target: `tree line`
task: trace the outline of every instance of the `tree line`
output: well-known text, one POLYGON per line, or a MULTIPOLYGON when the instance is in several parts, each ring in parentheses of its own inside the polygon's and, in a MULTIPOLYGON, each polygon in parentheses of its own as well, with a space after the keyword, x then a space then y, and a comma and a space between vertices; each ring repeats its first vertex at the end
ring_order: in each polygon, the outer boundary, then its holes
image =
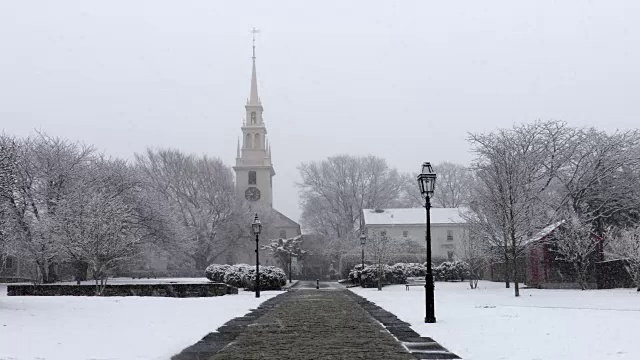
POLYGON ((0 135, 0 270, 9 255, 13 255, 28 263, 27 267, 38 281, 49 283, 56 281, 60 264, 71 264, 78 279, 83 279, 88 272, 97 280, 105 278, 124 267, 142 266, 146 258, 158 253, 170 262, 167 267, 182 270, 202 270, 215 261, 233 262, 250 238, 249 227, 252 212, 259 211, 262 217, 269 218, 269 210, 250 205, 236 197, 232 170, 219 159, 189 154, 173 149, 149 149, 131 161, 108 157, 98 152, 94 147, 41 133, 24 138, 0 135))
MULTIPOLYGON (((473 177, 470 206, 471 210, 467 215, 471 233, 489 255, 503 259, 515 285, 515 296, 519 295, 518 281, 520 269, 516 260, 523 255, 529 240, 542 230, 556 224, 555 239, 552 248, 557 258, 571 264, 583 289, 587 286, 587 273, 596 261, 603 261, 607 252, 611 258, 627 259, 634 254, 618 252, 619 245, 632 240, 627 231, 637 231, 640 214, 640 193, 637 188, 640 178, 640 133, 637 129, 610 133, 594 128, 573 127, 562 121, 538 121, 488 133, 470 134, 468 139, 476 158, 472 165, 473 177)), ((505 280, 509 285, 509 275, 505 280)))

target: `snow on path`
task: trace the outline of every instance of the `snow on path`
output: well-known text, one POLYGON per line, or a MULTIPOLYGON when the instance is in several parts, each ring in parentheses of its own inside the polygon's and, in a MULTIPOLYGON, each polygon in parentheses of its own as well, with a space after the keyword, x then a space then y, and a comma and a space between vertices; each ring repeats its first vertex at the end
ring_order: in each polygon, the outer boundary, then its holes
POLYGON ((281 293, 277 291, 262 291, 260 300, 254 297, 254 293, 241 291, 237 295, 203 298, 119 297, 6 297, 6 285, 0 285, 0 360, 17 359, 23 360, 40 359, 52 360, 121 359, 133 360, 146 359, 167 359, 196 342, 232 318, 241 316, 264 301, 281 293))
POLYGON ((381 291, 374 289, 351 288, 351 290, 393 313, 402 320, 411 324, 412 328, 423 336, 430 336, 447 348, 467 360, 490 360, 505 359, 528 360, 581 359, 608 360, 640 359, 640 348, 638 344, 638 325, 640 321, 640 294, 633 289, 593 290, 550 290, 528 289, 521 290, 521 298, 514 298, 512 289, 505 289, 503 283, 480 282, 479 289, 471 290, 467 283, 437 283, 436 284, 436 324, 424 324, 425 303, 424 288, 413 287, 408 292, 403 285, 388 286, 381 291))

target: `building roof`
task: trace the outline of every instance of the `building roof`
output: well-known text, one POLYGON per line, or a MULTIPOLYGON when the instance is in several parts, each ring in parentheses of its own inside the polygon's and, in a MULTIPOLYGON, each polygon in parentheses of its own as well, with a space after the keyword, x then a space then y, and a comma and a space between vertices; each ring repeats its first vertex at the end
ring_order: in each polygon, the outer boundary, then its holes
MULTIPOLYGON (((389 209, 363 209, 365 225, 413 225, 426 224, 426 214, 424 208, 393 208, 389 209)), ((465 224, 466 222, 460 213, 467 210, 464 208, 431 208, 431 224, 465 224)))
POLYGON ((278 218, 277 222, 275 226, 276 227, 295 227, 300 228, 300 225, 296 222, 291 219, 280 212, 274 209, 273 210, 278 218))
POLYGON ((558 228, 566 221, 562 220, 555 223, 549 225, 541 230, 532 237, 524 242, 524 245, 526 245, 542 240, 552 233, 558 228))

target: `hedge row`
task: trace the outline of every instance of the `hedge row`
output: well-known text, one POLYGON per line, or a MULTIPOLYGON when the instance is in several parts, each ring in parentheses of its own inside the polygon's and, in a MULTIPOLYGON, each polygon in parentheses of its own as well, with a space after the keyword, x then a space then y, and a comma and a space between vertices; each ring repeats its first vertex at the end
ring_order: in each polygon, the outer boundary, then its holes
MULTIPOLYGON (((244 288, 248 290, 255 290, 256 275, 255 266, 244 264, 231 265, 219 264, 212 264, 206 268, 205 275, 210 281, 218 283, 224 283, 239 288, 244 288)), ((280 290, 286 283, 286 274, 282 269, 272 266, 260 266, 260 290, 280 290)))
MULTIPOLYGON (((393 265, 365 265, 364 270, 361 265, 357 265, 349 272, 348 277, 352 283, 361 285, 363 287, 377 287, 378 273, 382 270, 382 284, 405 284, 408 277, 424 277, 426 274, 426 264, 414 263, 398 263, 393 265)), ((469 272, 467 264, 462 261, 453 261, 451 262, 444 262, 437 266, 432 266, 432 272, 435 281, 463 281, 469 278, 469 272)))

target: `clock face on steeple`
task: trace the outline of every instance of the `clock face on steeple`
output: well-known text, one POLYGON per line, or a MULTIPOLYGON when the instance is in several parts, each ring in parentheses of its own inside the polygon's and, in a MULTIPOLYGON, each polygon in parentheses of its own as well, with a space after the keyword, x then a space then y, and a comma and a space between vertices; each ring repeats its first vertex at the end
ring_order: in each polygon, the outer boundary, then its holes
POLYGON ((245 198, 250 201, 258 201, 260 198, 260 191, 258 188, 254 187, 250 187, 246 189, 245 194, 245 198))

